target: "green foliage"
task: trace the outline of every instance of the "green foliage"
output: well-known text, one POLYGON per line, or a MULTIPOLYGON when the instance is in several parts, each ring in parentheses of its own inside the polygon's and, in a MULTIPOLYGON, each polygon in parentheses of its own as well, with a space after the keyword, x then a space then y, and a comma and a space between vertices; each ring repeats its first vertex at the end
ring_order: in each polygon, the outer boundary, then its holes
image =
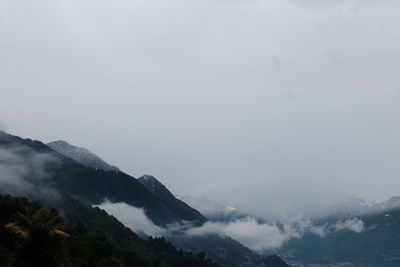
POLYGON ((71 229, 72 236, 67 241, 68 248, 73 265, 78 267, 102 266, 106 267, 121 266, 151 266, 150 262, 143 257, 132 251, 120 249, 111 243, 103 232, 97 231, 92 232, 86 231, 85 232, 79 231, 77 235, 72 233, 77 233, 76 229, 71 229))
POLYGON ((176 234, 168 236, 169 238, 177 248, 188 248, 195 253, 198 258, 206 259, 208 257, 225 266, 256 266, 279 267, 287 267, 288 265, 277 256, 270 256, 264 257, 252 251, 237 241, 229 237, 225 237, 217 234, 213 234, 197 236, 190 236, 183 234, 176 234))
POLYGON ((7 207, 7 203, 12 204, 6 209, 8 212, 2 216, 2 221, 8 222, 2 226, 2 232, 8 235, 9 239, 8 244, 2 243, 4 249, 2 252, 5 265, 14 266, 69 266, 68 262, 67 252, 64 240, 69 235, 61 230, 62 222, 61 218, 55 210, 49 210, 45 208, 39 208, 35 205, 22 206, 23 200, 21 204, 8 198, 2 199, 2 207, 7 207), (14 208, 16 212, 13 214, 9 212, 14 208))

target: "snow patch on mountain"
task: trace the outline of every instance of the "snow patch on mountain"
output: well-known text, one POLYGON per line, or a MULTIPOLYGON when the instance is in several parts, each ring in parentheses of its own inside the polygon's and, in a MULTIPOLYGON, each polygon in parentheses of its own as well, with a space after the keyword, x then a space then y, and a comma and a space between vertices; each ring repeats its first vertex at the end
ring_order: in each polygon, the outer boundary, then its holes
POLYGON ((197 210, 205 216, 212 221, 232 221, 236 219, 248 217, 252 217, 252 216, 241 211, 235 207, 230 206, 222 204, 218 202, 212 200, 201 198, 197 198, 190 196, 185 195, 183 196, 175 196, 197 210))
POLYGON ((59 153, 76 161, 87 167, 109 171, 120 171, 117 167, 110 165, 103 160, 98 156, 85 148, 74 146, 62 140, 51 142, 47 144, 48 146, 59 153))
POLYGON ((318 218, 346 218, 357 217, 365 215, 381 213, 382 212, 400 208, 400 196, 395 196, 388 200, 374 204, 366 201, 362 199, 352 199, 338 204, 325 209, 315 214, 311 217, 318 218))

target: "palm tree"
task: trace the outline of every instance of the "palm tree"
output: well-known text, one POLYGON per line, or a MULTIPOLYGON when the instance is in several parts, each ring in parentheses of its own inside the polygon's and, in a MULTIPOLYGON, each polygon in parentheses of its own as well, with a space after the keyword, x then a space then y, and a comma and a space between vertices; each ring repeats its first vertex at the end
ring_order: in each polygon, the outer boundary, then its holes
POLYGON ((64 241, 69 235, 61 230, 62 222, 61 218, 55 210, 49 210, 45 208, 42 208, 36 211, 30 210, 25 213, 17 213, 13 222, 7 223, 4 227, 14 235, 16 242, 16 246, 12 251, 13 256, 9 265, 17 267, 50 266, 69 266, 67 254, 64 241))

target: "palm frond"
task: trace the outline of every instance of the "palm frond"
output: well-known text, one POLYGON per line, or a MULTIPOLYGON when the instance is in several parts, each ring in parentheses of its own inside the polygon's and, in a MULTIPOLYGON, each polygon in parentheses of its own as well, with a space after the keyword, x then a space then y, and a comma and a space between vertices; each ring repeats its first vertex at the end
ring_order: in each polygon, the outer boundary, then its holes
POLYGON ((27 239, 31 237, 31 235, 29 231, 23 228, 16 224, 16 222, 13 222, 6 224, 4 227, 10 231, 11 232, 24 238, 25 239, 27 239))
POLYGON ((70 237, 70 235, 66 233, 65 232, 58 229, 56 229, 52 231, 55 233, 55 234, 63 237, 66 238, 70 237))

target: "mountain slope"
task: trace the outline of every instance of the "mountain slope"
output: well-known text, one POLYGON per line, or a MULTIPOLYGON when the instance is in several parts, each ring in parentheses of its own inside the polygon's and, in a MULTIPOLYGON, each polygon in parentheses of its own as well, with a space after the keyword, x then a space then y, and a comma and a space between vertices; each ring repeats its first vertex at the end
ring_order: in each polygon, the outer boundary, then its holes
MULTIPOLYGON (((184 202, 178 199, 161 183, 154 177, 149 175, 144 175, 137 180, 155 195, 161 199, 171 207, 177 210, 181 217, 185 219, 189 215, 195 217, 202 218, 205 222, 206 218, 202 214, 188 205, 184 202)), ((187 218, 190 220, 190 217, 187 218)))
POLYGON ((47 144, 47 145, 54 150, 67 157, 73 159, 78 162, 87 167, 108 171, 120 171, 117 167, 110 165, 103 160, 98 156, 85 148, 77 147, 70 144, 62 140, 51 142, 47 144))
POLYGON ((26 165, 31 165, 33 161, 41 160, 41 165, 45 178, 38 178, 38 174, 34 174, 36 179, 31 180, 33 184, 42 183, 51 186, 51 189, 73 196, 84 202, 91 204, 100 204, 106 199, 113 202, 124 202, 132 206, 144 208, 148 217, 156 224, 160 226, 165 226, 170 223, 186 220, 199 223, 204 222, 206 218, 195 212, 191 212, 186 215, 186 210, 176 206, 170 207, 167 202, 159 198, 147 189, 136 179, 122 172, 105 171, 98 169, 89 168, 55 151, 41 142, 10 135, 4 132, 0 132, 0 149, 11 154, 26 165))

